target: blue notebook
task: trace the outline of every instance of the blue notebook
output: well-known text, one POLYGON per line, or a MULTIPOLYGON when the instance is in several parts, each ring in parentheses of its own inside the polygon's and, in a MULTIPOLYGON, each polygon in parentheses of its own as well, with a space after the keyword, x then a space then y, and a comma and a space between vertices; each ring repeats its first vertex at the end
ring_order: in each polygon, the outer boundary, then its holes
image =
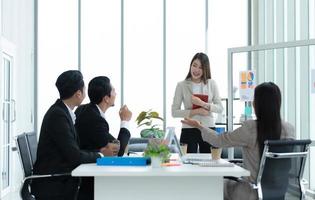
POLYGON ((97 165, 110 166, 145 166, 149 164, 150 162, 150 158, 146 157, 101 157, 103 158, 98 158, 96 162, 97 165))

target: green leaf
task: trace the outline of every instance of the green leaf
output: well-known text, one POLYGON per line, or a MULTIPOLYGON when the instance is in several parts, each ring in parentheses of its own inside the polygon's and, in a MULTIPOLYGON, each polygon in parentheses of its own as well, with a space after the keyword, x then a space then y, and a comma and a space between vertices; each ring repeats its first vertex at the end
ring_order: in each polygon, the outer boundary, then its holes
POLYGON ((145 122, 141 124, 138 124, 138 128, 139 127, 143 125, 151 126, 152 122, 153 121, 147 121, 149 122, 145 122))
POLYGON ((153 124, 152 119, 158 119, 162 121, 163 121, 163 118, 159 116, 159 113, 155 111, 151 111, 153 110, 151 109, 147 111, 143 111, 137 116, 136 120, 138 127, 145 125, 147 126, 151 126, 151 128, 155 128, 157 126, 161 126, 158 124, 153 124))
POLYGON ((148 114, 153 118, 158 118, 159 116, 159 114, 157 112, 153 111, 150 113, 148 114))
POLYGON ((152 157, 156 156, 161 157, 162 161, 165 162, 170 158, 170 150, 167 145, 166 145, 162 143, 164 141, 161 139, 150 139, 146 149, 145 148, 144 155, 148 157, 152 157))
POLYGON ((147 113, 143 111, 138 115, 138 116, 136 120, 138 125, 145 119, 147 113))

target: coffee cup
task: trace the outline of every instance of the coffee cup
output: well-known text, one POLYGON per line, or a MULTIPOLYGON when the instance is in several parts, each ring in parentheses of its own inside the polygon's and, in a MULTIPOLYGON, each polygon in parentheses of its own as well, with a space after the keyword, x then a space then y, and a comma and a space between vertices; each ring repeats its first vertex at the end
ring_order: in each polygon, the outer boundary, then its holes
POLYGON ((183 143, 180 143, 180 147, 183 154, 185 155, 187 152, 187 144, 183 143))
POLYGON ((211 148, 211 155, 213 160, 219 160, 221 158, 222 148, 212 147, 211 148))

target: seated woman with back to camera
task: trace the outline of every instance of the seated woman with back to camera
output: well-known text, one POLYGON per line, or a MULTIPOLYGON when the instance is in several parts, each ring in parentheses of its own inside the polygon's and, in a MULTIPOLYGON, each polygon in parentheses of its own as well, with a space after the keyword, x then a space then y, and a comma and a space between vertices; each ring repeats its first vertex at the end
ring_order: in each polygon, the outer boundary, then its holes
MULTIPOLYGON (((255 120, 246 120, 241 127, 230 132, 223 134, 217 135, 215 131, 204 126, 198 121, 187 118, 181 122, 197 128, 201 130, 203 140, 217 147, 242 147, 243 163, 243 167, 250 171, 250 177, 243 177, 254 183, 255 182, 259 168, 260 161, 262 154, 265 140, 274 140, 288 138, 295 139, 295 131, 293 126, 287 122, 282 121, 280 116, 281 100, 281 93, 279 87, 275 84, 271 82, 266 82, 259 85, 255 88, 253 105, 257 119, 255 120)), ((252 189, 247 183, 238 182, 231 180, 226 180, 224 188, 224 199, 229 200, 245 200, 247 199, 254 200, 258 199, 257 190, 252 189)))

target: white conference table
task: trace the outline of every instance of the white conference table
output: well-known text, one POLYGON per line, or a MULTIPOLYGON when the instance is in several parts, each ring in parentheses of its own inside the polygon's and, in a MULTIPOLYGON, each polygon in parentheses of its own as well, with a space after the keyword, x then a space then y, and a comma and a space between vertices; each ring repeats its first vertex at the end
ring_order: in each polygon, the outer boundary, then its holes
POLYGON ((179 166, 170 166, 158 168, 153 168, 150 166, 98 166, 95 164, 82 164, 72 171, 72 176, 84 177, 89 176, 95 177, 95 200, 111 199, 120 200, 143 200, 147 199, 154 200, 181 200, 204 199, 212 199, 216 200, 223 199, 223 176, 233 176, 237 177, 244 176, 249 176, 250 172, 238 166, 228 167, 201 167, 197 165, 184 164, 179 166))

